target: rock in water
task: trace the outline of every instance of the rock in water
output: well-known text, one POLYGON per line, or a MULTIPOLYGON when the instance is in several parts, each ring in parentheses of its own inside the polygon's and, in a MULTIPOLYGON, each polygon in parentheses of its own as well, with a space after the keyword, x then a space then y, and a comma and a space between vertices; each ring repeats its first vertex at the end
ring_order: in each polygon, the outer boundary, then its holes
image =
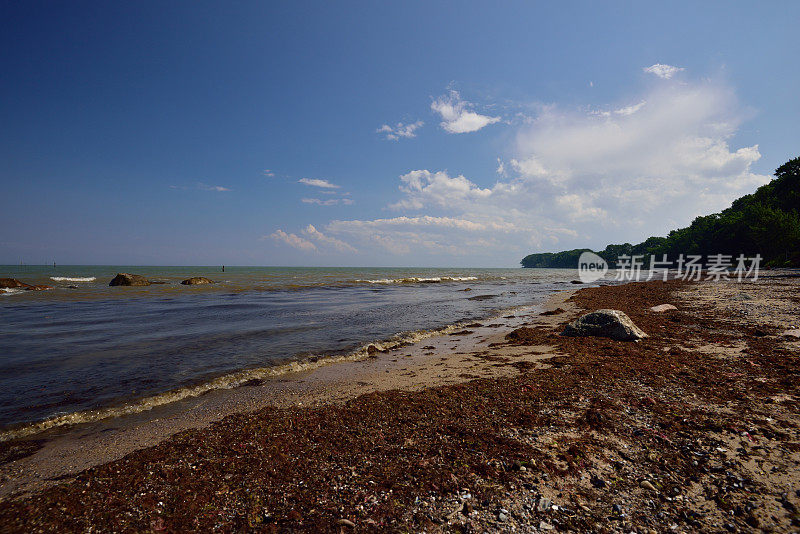
POLYGON ((53 289, 51 286, 43 285, 32 285, 25 283, 13 278, 0 278, 0 288, 17 289, 32 290, 36 291, 53 289))
POLYGON ((186 285, 214 284, 214 282, 208 278, 202 277, 192 277, 182 281, 181 284, 186 285))
POLYGON ((651 311, 659 313, 677 309, 678 308, 673 305, 669 304, 663 304, 655 306, 654 306, 650 308, 651 311))
POLYGON ((637 327, 626 314, 618 310, 601 309, 582 316, 565 327, 562 336, 591 336, 606 337, 621 341, 638 340, 647 337, 647 334, 637 327))
POLYGON ((109 284, 109 286, 147 286, 151 285, 151 282, 142 276, 133 274, 123 273, 118 273, 115 277, 109 284))

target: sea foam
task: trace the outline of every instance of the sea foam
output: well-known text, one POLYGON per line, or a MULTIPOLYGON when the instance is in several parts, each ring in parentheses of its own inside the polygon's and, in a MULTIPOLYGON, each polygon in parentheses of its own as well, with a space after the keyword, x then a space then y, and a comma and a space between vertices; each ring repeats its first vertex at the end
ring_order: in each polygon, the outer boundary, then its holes
POLYGON ((91 282, 96 280, 96 277, 50 277, 51 280, 59 282, 91 282))
POLYGON ((473 276, 465 277, 446 277, 409 277, 394 279, 376 279, 372 280, 368 279, 364 280, 360 279, 356 280, 356 282, 375 284, 395 284, 428 283, 453 282, 460 281, 473 281, 479 279, 473 276))

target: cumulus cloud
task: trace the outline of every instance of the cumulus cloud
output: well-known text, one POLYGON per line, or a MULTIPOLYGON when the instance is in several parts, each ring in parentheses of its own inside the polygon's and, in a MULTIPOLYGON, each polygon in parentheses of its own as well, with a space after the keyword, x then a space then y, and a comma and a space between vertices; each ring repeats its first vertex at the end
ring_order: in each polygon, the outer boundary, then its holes
POLYGON ((431 109, 440 115, 442 119, 440 126, 446 131, 450 133, 466 133, 478 131, 488 125, 496 123, 500 121, 500 117, 493 117, 479 114, 469 109, 473 106, 469 102, 463 101, 457 91, 451 90, 448 95, 442 96, 432 102, 431 109))
POLYGON ((303 231, 304 235, 305 235, 324 246, 327 246, 339 252, 349 252, 356 253, 357 249, 349 244, 336 238, 324 234, 315 228, 315 226, 309 224, 303 231))
POLYGON ((417 121, 410 124, 405 124, 402 122, 398 122, 395 126, 391 126, 386 123, 376 130, 377 133, 384 134, 387 140, 398 140, 401 138, 412 138, 416 137, 416 130, 420 128, 424 125, 424 121, 417 121))
POLYGON ((643 68, 644 72, 648 73, 653 74, 658 77, 664 79, 670 79, 677 73, 685 70, 684 68, 663 64, 658 63, 649 67, 643 68))
POLYGON ((398 177, 398 198, 387 206, 396 216, 369 219, 335 220, 324 226, 324 233, 361 250, 379 248, 392 255, 413 254, 415 261, 437 261, 433 258, 468 256, 484 264, 513 264, 529 252, 584 247, 601 247, 612 242, 636 242, 690 223, 694 217, 723 209, 735 198, 750 192, 771 179, 752 170, 760 155, 758 145, 735 145, 735 135, 747 113, 730 88, 711 81, 683 83, 665 82, 626 102, 608 103, 607 112, 588 111, 584 108, 566 109, 553 105, 540 106, 530 122, 518 124, 515 139, 504 151, 504 159, 498 159, 498 173, 491 176, 452 175, 446 170, 414 169, 398 177))
POLYGON ((406 194, 405 198, 391 206, 396 209, 420 209, 424 206, 434 204, 442 207, 446 207, 454 202, 458 202, 471 198, 485 198, 491 194, 490 189, 481 189, 462 175, 451 177, 445 171, 431 172, 427 170, 415 170, 400 176, 401 184, 398 189, 406 194))
POLYGON ((302 178, 297 182, 310 186, 328 189, 336 189, 341 187, 323 179, 318 179, 302 178))
POLYGON ((671 223, 666 225, 649 220, 651 231, 665 232, 667 226, 688 223, 692 216, 722 209, 734 198, 768 181, 770 177, 754 174, 750 167, 761 157, 757 145, 732 149, 729 144, 744 114, 732 91, 722 86, 708 82, 694 85, 675 85, 659 89, 646 96, 645 103, 633 113, 622 113, 600 116, 553 110, 539 117, 533 126, 518 133, 516 152, 520 156, 511 162, 522 179, 580 197, 584 211, 593 207, 603 210, 612 224, 621 225, 627 220, 635 224, 647 222, 652 216, 671 223))
POLYGON ((490 230, 503 231, 514 231, 513 225, 494 222, 482 223, 459 218, 447 217, 438 217, 426 215, 414 217, 401 216, 392 218, 365 220, 332 221, 327 227, 338 232, 345 232, 357 229, 372 229, 404 227, 426 227, 456 229, 474 232, 490 230))
POLYGON ((299 250, 306 251, 317 251, 317 247, 310 241, 292 233, 288 233, 280 229, 278 229, 269 236, 272 239, 283 243, 299 250))
POLYGON ((320 231, 313 225, 310 224, 301 230, 302 236, 292 233, 288 233, 280 229, 263 238, 269 238, 287 245, 298 250, 309 252, 339 252, 356 253, 357 249, 349 244, 337 238, 327 235, 320 231))

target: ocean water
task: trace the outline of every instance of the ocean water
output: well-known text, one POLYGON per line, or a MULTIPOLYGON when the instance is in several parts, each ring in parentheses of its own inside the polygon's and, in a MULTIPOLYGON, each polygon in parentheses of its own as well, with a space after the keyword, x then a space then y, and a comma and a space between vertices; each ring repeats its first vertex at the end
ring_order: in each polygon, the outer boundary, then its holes
POLYGON ((509 310, 539 303, 555 290, 564 288, 575 276, 575 270, 536 269, 329 268, 227 267, 224 273, 219 267, 31 266, 0 266, 0 277, 13 277, 27 283, 53 285, 53 291, 0 291, 0 439, 29 434, 37 430, 143 410, 217 388, 234 387, 253 379, 270 377, 342 360, 363 358, 370 343, 386 348, 420 340, 466 322, 495 316, 509 310), (119 272, 131 272, 164 283, 145 287, 108 287, 108 282, 119 272), (190 276, 205 276, 218 282, 209 286, 182 286, 179 281, 190 276))

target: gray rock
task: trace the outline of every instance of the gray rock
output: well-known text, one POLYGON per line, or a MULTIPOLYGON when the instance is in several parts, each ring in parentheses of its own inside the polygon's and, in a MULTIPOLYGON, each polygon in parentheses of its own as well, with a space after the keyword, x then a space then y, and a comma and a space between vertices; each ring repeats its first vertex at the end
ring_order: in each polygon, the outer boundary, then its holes
POLYGON ((215 282, 205 277, 192 277, 181 281, 181 285, 195 285, 208 284, 212 284, 215 282))
POLYGON ((677 310, 677 307, 673 305, 669 304, 662 304, 660 305, 654 306, 650 308, 651 311, 659 313, 673 310, 677 310))
POLYGON ((508 519, 507 515, 501 512, 497 514, 497 517, 498 521, 502 522, 506 522, 508 519))
POLYGON ((561 335, 568 336, 589 336, 606 337, 621 341, 638 340, 649 336, 637 327, 626 314, 618 310, 601 309, 582 316, 566 326, 561 335))
POLYGON ((109 284, 109 286, 147 286, 151 285, 151 282, 142 276, 133 274, 123 273, 118 273, 115 277, 109 284))
POLYGON ((551 506, 551 500, 546 498, 541 498, 537 504, 537 510, 541 512, 545 512, 549 510, 551 506))

